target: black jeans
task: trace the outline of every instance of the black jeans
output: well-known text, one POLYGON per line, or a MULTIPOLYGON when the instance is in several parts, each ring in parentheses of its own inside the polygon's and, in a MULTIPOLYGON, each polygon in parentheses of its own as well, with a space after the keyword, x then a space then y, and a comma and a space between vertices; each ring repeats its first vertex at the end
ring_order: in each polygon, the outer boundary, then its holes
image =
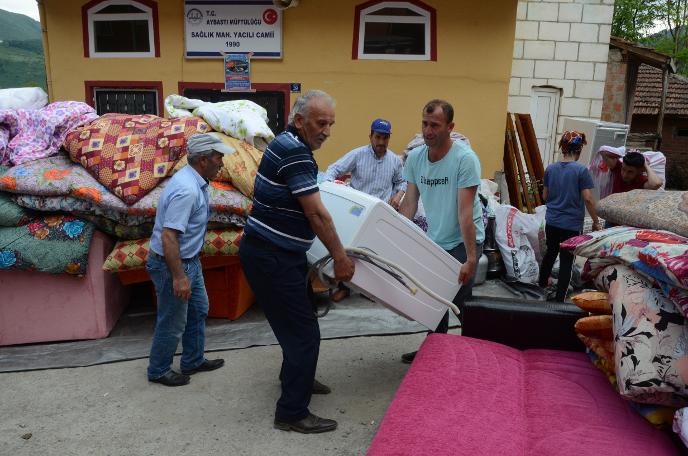
MULTIPOLYGON (((460 309, 461 313, 463 313, 465 301, 472 296, 472 288, 475 281, 475 275, 469 282, 468 284, 462 285, 460 289, 457 293, 452 302, 460 309)), ((467 257, 465 246, 462 242, 457 247, 447 252, 463 264, 466 261, 467 257)), ((446 334, 448 332, 449 310, 448 310, 434 332, 446 334)), ((477 271, 477 264, 483 252, 483 244, 476 244, 476 273, 477 271)), ((462 321, 462 316, 459 316, 460 321, 462 321)))
POLYGON ((240 261, 247 279, 283 351, 283 360, 281 372, 282 393, 277 403, 275 418, 281 421, 292 422, 305 418, 309 412, 308 407, 310 402, 319 353, 320 337, 319 327, 309 295, 307 278, 308 268, 305 253, 291 252, 249 237, 244 237, 240 246, 240 261))
POLYGON ((560 258, 560 265, 557 286, 556 297, 556 301, 561 302, 565 300, 571 277, 572 268, 574 257, 571 252, 560 250, 560 244, 565 241, 580 234, 579 231, 567 230, 548 225, 546 227, 546 240, 547 250, 541 264, 538 283, 543 288, 547 287, 548 280, 558 254, 560 258))

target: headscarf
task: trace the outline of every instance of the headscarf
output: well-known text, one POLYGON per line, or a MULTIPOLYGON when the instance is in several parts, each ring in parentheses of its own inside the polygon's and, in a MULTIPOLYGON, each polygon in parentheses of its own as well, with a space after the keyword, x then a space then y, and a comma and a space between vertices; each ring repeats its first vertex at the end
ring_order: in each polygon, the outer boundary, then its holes
POLYGON ((565 131, 562 136, 559 145, 563 153, 568 154, 580 154, 583 146, 587 144, 586 138, 585 134, 577 131, 565 131))

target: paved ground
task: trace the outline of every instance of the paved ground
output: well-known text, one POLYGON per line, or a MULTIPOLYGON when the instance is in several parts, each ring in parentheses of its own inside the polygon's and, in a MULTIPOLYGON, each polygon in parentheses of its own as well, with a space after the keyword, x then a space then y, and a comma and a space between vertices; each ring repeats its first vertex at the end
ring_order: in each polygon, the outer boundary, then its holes
POLYGON ((398 360, 402 353, 415 349, 424 338, 423 334, 401 336, 369 337, 322 341, 318 378, 335 390, 328 396, 315 396, 310 407, 315 414, 339 420, 339 428, 331 433, 310 436, 272 429, 274 404, 280 392, 277 377, 281 356, 278 345, 212 353, 208 357, 224 357, 228 364, 219 371, 195 374, 190 385, 174 389, 148 383, 145 374, 147 359, 81 368, 0 374, 0 455, 7 455, 285 455, 360 455, 365 453, 390 402, 408 367, 398 360))

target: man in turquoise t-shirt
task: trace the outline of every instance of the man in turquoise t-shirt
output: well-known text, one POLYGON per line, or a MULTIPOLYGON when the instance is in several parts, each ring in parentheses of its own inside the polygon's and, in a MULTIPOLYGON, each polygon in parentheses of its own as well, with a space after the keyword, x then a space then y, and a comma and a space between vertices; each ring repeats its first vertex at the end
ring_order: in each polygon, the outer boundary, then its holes
MULTIPOLYGON (((400 213, 412 220, 416 212, 419 198, 422 198, 428 225, 427 236, 462 263, 458 279, 461 287, 453 301, 460 309, 471 292, 478 260, 482 253, 482 245, 485 237, 481 206, 478 196, 481 172, 479 159, 471 148, 463 143, 451 141, 450 135, 454 127, 453 118, 453 107, 448 102, 441 100, 431 100, 423 109, 422 130, 425 144, 410 151, 404 169, 404 177, 408 183, 405 197, 400 208, 400 213)), ((435 331, 443 334, 448 331, 448 311, 435 331)), ((411 363, 415 356, 413 352, 402 355, 402 361, 411 363)))

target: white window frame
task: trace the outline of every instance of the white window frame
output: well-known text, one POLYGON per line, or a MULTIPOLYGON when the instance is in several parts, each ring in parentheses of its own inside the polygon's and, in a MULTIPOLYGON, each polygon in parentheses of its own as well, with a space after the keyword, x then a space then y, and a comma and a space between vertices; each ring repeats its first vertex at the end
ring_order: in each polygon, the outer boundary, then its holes
POLYGON ((89 58, 146 58, 155 57, 156 53, 154 34, 154 30, 153 9, 134 0, 108 0, 94 6, 88 10, 87 17, 89 40, 89 58), (96 52, 95 47, 95 32, 94 23, 95 19, 101 19, 110 21, 139 20, 147 20, 148 24, 149 52, 96 52), (128 4, 144 11, 144 13, 104 14, 96 14, 101 10, 114 4, 117 5, 128 4))
POLYGON ((358 59, 363 60, 431 60, 432 50, 431 35, 432 31, 431 16, 430 12, 420 7, 409 2, 399 1, 385 1, 361 10, 359 18, 358 55, 358 59), (393 23, 419 23, 425 25, 425 53, 421 55, 393 54, 369 54, 364 52, 366 22, 367 24, 372 22, 393 23), (409 9, 421 15, 419 16, 377 16, 369 14, 384 8, 398 8, 409 9))

